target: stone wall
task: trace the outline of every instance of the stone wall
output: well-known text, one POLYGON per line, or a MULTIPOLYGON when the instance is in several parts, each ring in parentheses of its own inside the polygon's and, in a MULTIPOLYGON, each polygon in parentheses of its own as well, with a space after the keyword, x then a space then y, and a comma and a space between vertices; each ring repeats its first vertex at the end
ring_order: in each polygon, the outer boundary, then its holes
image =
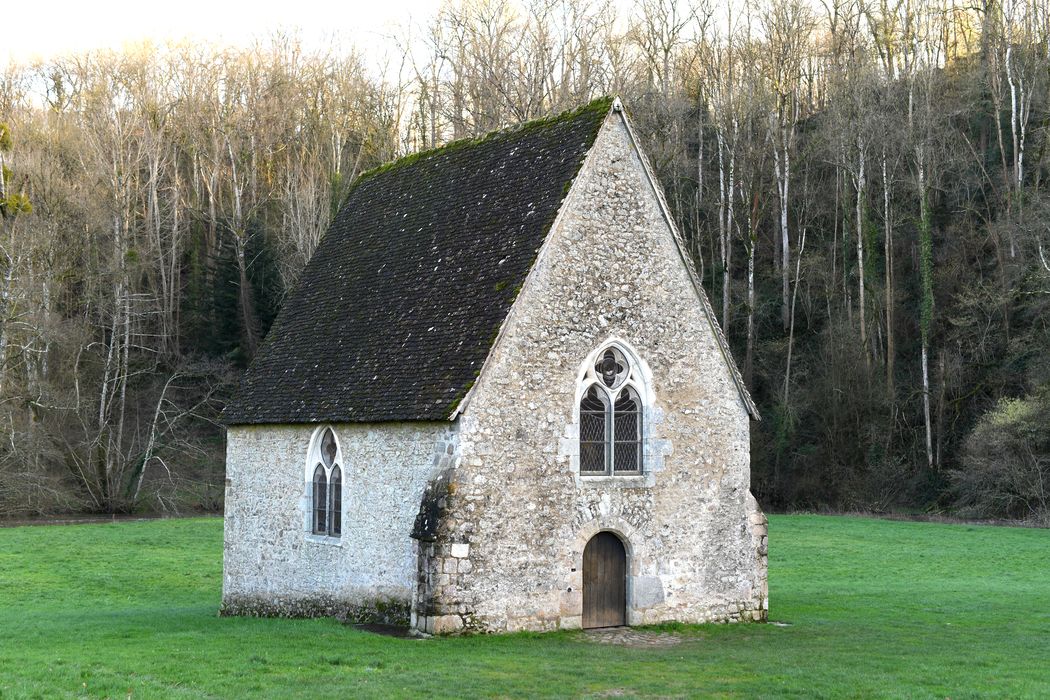
POLYGON ((231 426, 228 431, 223 600, 223 613, 291 616, 332 615, 359 620, 407 624, 416 577, 416 560, 410 536, 425 486, 437 474, 448 468, 456 447, 455 424, 447 423, 376 424, 337 424, 332 426, 339 440, 344 464, 342 535, 337 539, 310 534, 310 497, 306 479, 307 453, 317 426, 301 425, 231 426))
POLYGON ((689 622, 765 619, 766 609, 765 520, 749 492, 749 416, 644 171, 619 114, 609 117, 459 419, 460 459, 449 477, 442 514, 429 540, 418 541, 417 625, 428 632, 540 630, 581 626, 582 552, 589 538, 601 530, 614 531, 625 543, 628 554, 628 623, 637 624, 674 620, 689 622), (614 337, 634 349, 651 371, 653 402, 647 409, 646 473, 639 477, 581 477, 578 473, 577 378, 589 353, 614 337))

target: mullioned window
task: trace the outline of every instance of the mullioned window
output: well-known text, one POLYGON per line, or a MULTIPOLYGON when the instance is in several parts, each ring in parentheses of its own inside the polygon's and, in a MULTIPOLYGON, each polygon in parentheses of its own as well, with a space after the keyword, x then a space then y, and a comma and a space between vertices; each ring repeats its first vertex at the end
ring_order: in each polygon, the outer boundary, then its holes
POLYGON ((582 396, 579 406, 580 475, 637 475, 643 472, 643 394, 642 379, 636 362, 617 345, 610 345, 597 353, 595 360, 584 375, 582 396))
POLYGON ((311 533, 339 539, 342 532, 342 484, 343 480, 341 451, 334 431, 326 426, 316 437, 310 451, 311 458, 309 462, 313 467, 310 477, 310 493, 311 533))

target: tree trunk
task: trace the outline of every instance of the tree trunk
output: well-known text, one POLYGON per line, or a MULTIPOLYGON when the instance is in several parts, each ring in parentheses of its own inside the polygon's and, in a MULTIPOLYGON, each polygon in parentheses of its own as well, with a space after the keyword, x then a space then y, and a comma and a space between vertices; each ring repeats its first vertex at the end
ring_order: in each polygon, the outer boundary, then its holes
POLYGON ((780 255, 779 271, 781 276, 781 318, 783 331, 787 331, 789 326, 790 260, 789 228, 788 221, 789 194, 791 171, 790 150, 789 152, 790 138, 787 124, 779 123, 778 128, 779 133, 774 136, 774 169, 776 180, 779 205, 780 255))
POLYGON ((857 138, 858 154, 858 168, 856 174, 856 205, 855 209, 856 223, 856 248, 858 268, 857 272, 859 324, 860 328, 860 341, 865 361, 865 365, 870 368, 870 359, 867 343, 865 285, 864 230, 864 197, 866 185, 866 157, 865 144, 863 138, 857 138))
POLYGON ((882 167, 884 218, 885 297, 886 333, 886 383, 887 393, 892 404, 895 399, 895 354, 894 331, 894 298, 893 267, 893 237, 890 201, 890 185, 888 177, 887 157, 885 147, 882 154, 882 167))
POLYGON ((786 359, 785 375, 783 391, 783 403, 785 407, 790 407, 790 387, 793 352, 793 344, 795 321, 795 312, 800 275, 801 258, 804 252, 806 237, 806 229, 803 225, 798 253, 796 260, 796 266, 793 290, 792 291, 786 359))
POLYGON ((930 415, 930 392, 928 358, 931 333, 933 306, 932 263, 932 233, 926 186, 925 155, 924 146, 920 145, 916 150, 916 156, 920 203, 919 237, 920 241, 920 274, 922 291, 920 313, 922 388, 927 460, 927 465, 932 471, 934 464, 932 430, 930 415))
POLYGON ((758 236, 757 231, 758 223, 759 199, 757 191, 751 198, 750 215, 748 221, 748 250, 747 273, 748 282, 747 293, 747 333, 745 367, 745 384, 750 386, 753 372, 753 361, 755 337, 755 311, 756 301, 755 278, 755 259, 758 236))
POLYGON ((927 462, 927 466, 932 470, 934 465, 930 403, 930 391, 928 365, 928 353, 927 340, 924 338, 921 345, 921 364, 923 407, 925 434, 925 442, 927 462))

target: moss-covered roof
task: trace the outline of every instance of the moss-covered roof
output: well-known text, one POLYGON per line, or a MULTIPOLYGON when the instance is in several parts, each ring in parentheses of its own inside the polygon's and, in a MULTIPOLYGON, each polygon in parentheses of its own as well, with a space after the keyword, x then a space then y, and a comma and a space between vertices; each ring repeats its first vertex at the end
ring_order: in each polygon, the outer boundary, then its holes
POLYGON ((613 102, 607 97, 568 113, 406 157, 362 174, 352 186, 345 203, 288 298, 223 418, 229 424, 431 420, 448 419, 475 379, 524 280, 613 102))

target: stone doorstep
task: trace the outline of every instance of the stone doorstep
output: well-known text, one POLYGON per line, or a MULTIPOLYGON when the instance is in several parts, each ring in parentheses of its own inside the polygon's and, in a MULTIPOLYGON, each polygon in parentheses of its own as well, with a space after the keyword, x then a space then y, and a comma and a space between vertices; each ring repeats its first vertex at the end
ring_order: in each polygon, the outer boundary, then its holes
POLYGON ((665 648, 675 646, 685 641, 680 635, 669 633, 636 630, 629 627, 622 627, 598 628, 583 630, 580 635, 581 640, 588 642, 637 648, 665 648))

